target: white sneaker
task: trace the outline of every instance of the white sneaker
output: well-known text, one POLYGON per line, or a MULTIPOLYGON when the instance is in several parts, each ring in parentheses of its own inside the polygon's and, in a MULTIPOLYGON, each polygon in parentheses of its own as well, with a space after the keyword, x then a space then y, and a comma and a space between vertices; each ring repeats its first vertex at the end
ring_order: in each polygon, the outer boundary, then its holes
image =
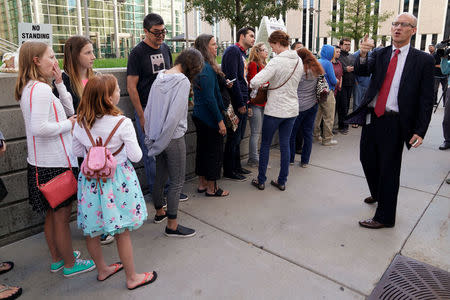
POLYGON ((339 143, 335 140, 331 140, 327 142, 322 142, 322 145, 327 146, 333 146, 338 144, 339 143))

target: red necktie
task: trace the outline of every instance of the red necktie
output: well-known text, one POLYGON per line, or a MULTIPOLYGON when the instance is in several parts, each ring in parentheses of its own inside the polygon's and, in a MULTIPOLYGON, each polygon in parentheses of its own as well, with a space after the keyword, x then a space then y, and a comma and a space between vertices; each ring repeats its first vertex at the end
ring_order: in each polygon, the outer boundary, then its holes
POLYGON ((390 61, 384 81, 379 92, 379 93, 375 107, 375 114, 379 117, 383 115, 385 111, 386 104, 392 82, 395 72, 397 64, 398 59, 398 55, 401 51, 397 48, 394 55, 390 61))

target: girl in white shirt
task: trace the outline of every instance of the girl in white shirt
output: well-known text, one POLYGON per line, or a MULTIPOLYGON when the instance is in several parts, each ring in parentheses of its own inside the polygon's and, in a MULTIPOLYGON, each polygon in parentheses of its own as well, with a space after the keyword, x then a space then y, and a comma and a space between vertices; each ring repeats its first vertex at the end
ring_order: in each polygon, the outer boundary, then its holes
MULTIPOLYGON (((63 82, 72 97, 74 109, 76 113, 85 86, 90 78, 96 75, 95 74, 93 68, 92 70, 95 58, 92 41, 84 36, 71 36, 65 43, 64 48, 64 59, 63 64, 64 72, 62 75, 63 82)), ((102 235, 101 240, 101 244, 108 244, 114 241, 114 237, 107 235, 102 235)), ((78 158, 79 166, 82 162, 82 158, 78 158)))
POLYGON ((97 266, 98 273, 97 280, 103 281, 124 268, 126 275, 126 284, 129 289, 134 289, 153 282, 156 278, 156 272, 136 273, 132 251, 132 246, 129 231, 139 228, 147 218, 147 209, 136 173, 130 161, 137 162, 142 158, 142 152, 138 143, 133 125, 131 120, 122 116, 121 112, 116 106, 120 99, 120 90, 116 78, 110 74, 93 76, 85 86, 78 110, 78 118, 73 133, 73 153, 79 157, 85 157, 92 145, 83 124, 84 121, 95 141, 100 137, 104 143, 113 129, 123 117, 124 119, 106 147, 112 153, 116 153, 117 168, 112 179, 99 180, 87 178, 81 171, 78 180, 78 215, 77 219, 78 227, 82 229, 86 238, 88 250, 97 266), (122 262, 107 265, 104 260, 99 237, 103 234, 109 234, 116 237, 118 251, 122 262))
POLYGON ((34 211, 45 215, 44 231, 49 249, 52 258, 51 271, 56 272, 64 268, 63 274, 67 277, 95 269, 95 265, 91 260, 87 261, 77 259, 81 254, 77 251, 73 252, 69 224, 72 201, 76 199, 76 195, 68 199, 53 210, 37 187, 36 176, 37 169, 40 184, 45 183, 62 173, 68 170, 69 165, 63 143, 69 156, 75 177, 78 173, 77 162, 70 152, 72 140, 71 131, 76 120, 75 115, 67 119, 66 115, 74 115, 72 99, 62 82, 61 72, 52 49, 44 42, 28 41, 21 46, 19 57, 19 72, 15 89, 15 98, 19 101, 25 123, 28 153, 28 181, 29 201, 34 211), (53 95, 51 84, 53 77, 60 95, 60 99, 53 95))

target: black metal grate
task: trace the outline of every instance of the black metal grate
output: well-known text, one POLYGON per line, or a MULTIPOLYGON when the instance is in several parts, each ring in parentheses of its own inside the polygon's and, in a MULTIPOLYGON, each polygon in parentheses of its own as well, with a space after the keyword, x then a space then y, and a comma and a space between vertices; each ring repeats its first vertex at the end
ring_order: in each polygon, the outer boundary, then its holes
POLYGON ((417 299, 424 300, 450 300, 450 273, 429 265, 401 255, 397 255, 367 300, 413 300, 417 299))

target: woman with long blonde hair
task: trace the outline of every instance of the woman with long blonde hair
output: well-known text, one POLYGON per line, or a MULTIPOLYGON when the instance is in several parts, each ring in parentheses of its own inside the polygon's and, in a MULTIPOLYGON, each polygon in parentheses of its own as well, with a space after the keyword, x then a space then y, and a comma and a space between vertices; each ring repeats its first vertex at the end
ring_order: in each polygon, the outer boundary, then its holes
POLYGON ((95 269, 95 264, 90 260, 79 260, 80 251, 73 251, 69 223, 72 206, 72 201, 76 199, 76 194, 69 198, 53 209, 47 200, 37 187, 37 176, 40 184, 46 183, 55 177, 69 170, 70 164, 75 177, 78 173, 77 161, 71 153, 72 143, 71 131, 76 121, 76 116, 66 117, 74 114, 72 98, 66 89, 62 81, 62 75, 53 51, 46 43, 34 41, 28 41, 21 46, 19 57, 19 71, 15 91, 15 97, 20 104, 24 119, 27 139, 28 160, 28 182, 29 202, 34 211, 45 216, 44 232, 52 260, 50 268, 51 272, 56 272, 62 269, 64 276, 68 277, 95 269), (54 78, 60 98, 53 95, 51 82, 54 78))
MULTIPOLYGON (((251 104, 248 111, 249 117, 250 127, 251 131, 249 143, 249 158, 247 164, 251 167, 258 167, 259 160, 258 155, 258 145, 261 135, 264 112, 265 103, 263 104, 251 104)), ((248 66, 247 81, 250 82, 253 77, 266 66, 266 62, 268 55, 268 51, 266 45, 262 42, 261 42, 254 45, 251 49, 248 61, 249 61, 248 66)))

